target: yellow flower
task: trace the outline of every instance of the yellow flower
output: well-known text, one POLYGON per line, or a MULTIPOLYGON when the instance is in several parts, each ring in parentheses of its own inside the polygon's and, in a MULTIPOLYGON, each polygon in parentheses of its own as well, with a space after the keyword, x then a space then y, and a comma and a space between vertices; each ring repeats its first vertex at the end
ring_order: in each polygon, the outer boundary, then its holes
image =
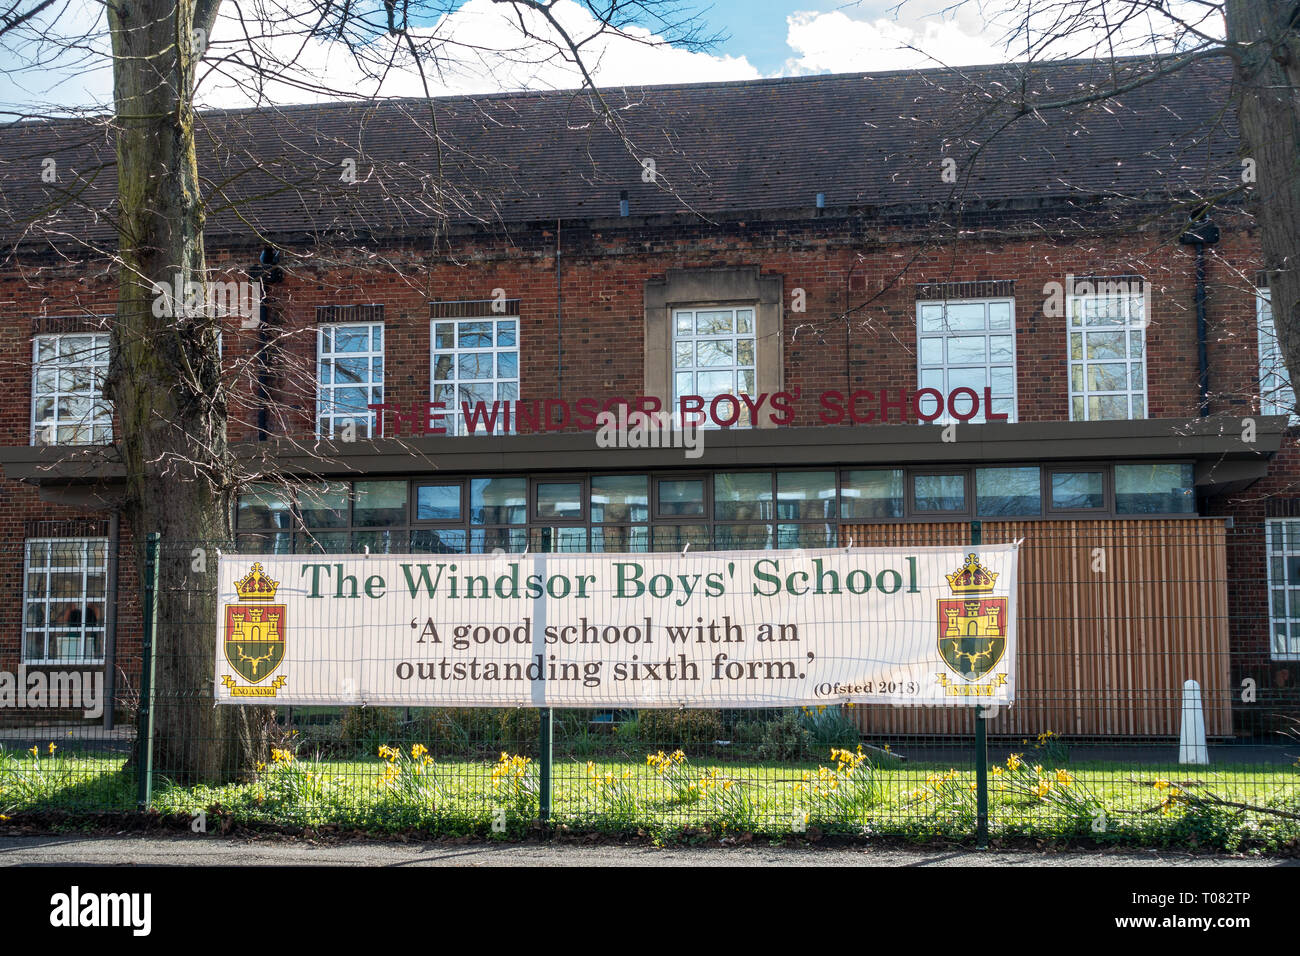
POLYGON ((1073 776, 1067 771, 1059 768, 1056 772, 1056 780, 1065 787, 1074 782, 1073 776))
POLYGON ((1169 781, 1162 779, 1158 779, 1154 781, 1153 786, 1157 789, 1164 789, 1170 786, 1169 781))
POLYGON ((52 741, 48 745, 48 753, 52 756, 57 748, 56 745, 52 741))
POLYGON ((1007 768, 1011 770, 1019 769, 1021 762, 1018 755, 1012 753, 1007 759, 1007 768))
POLYGON ((422 744, 417 744, 412 747, 411 754, 413 759, 418 759, 424 756, 428 753, 427 747, 422 744))
POLYGON ((34 757, 39 757, 39 751, 37 747, 33 745, 28 752, 34 757))

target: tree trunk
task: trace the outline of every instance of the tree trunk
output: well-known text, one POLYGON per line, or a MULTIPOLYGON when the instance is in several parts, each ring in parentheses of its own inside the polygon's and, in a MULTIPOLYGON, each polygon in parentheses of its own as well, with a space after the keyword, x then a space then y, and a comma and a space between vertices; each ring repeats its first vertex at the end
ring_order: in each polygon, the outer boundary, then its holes
POLYGON ((1300 382, 1300 271, 1296 253, 1300 248, 1300 32, 1294 19, 1300 12, 1296 4, 1262 2, 1258 0, 1226 0, 1227 41, 1244 47, 1236 58, 1235 79, 1240 97, 1238 114, 1243 158, 1254 159, 1257 180, 1248 194, 1250 207, 1259 226, 1265 271, 1268 276, 1272 309, 1282 354, 1292 382, 1300 382))
POLYGON ((217 318, 207 309, 202 209, 195 151, 193 100, 194 71, 216 13, 217 0, 146 0, 107 5, 113 46, 120 215, 119 236, 120 286, 107 391, 121 426, 117 441, 126 471, 125 513, 137 542, 137 564, 143 581, 144 535, 154 530, 162 535, 155 655, 155 772, 178 783, 222 781, 264 759, 270 712, 263 708, 213 708, 214 661, 217 620, 215 547, 230 539, 229 510, 232 470, 226 435, 226 401, 221 389, 217 318), (203 547, 206 570, 199 573, 191 553, 203 547))

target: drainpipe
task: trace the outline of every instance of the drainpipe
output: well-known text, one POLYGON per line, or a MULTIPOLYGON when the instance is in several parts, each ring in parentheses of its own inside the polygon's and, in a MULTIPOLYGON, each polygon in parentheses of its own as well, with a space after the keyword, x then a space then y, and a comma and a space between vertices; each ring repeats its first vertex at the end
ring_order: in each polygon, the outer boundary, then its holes
POLYGON ((109 517, 109 532, 107 546, 107 563, 105 587, 105 650, 104 715, 104 731, 114 730, 114 704, 116 693, 116 651, 119 526, 120 512, 114 508, 109 517))
POLYGON ((266 441, 268 437, 268 413, 270 378, 269 358, 267 353, 269 344, 269 321, 270 311, 268 303, 269 287, 282 281, 284 277, 283 272, 278 266, 280 256, 279 251, 271 247, 266 247, 260 252, 258 265, 249 270, 250 277, 260 282, 258 335, 259 339, 257 395, 258 400, 257 423, 258 441, 266 441))
POLYGON ((1197 322, 1199 411, 1200 417, 1207 417, 1209 413, 1209 385, 1206 306, 1207 302, 1205 248, 1219 242, 1220 234, 1218 227, 1212 223, 1207 214, 1202 214, 1193 221, 1191 228, 1179 237, 1179 243, 1196 246, 1196 284, 1195 295, 1197 322))

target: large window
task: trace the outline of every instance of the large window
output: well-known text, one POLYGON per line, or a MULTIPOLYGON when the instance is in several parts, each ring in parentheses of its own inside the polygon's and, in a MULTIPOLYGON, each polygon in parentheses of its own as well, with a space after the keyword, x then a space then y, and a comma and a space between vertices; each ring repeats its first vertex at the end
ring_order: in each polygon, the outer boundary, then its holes
POLYGON ((30 539, 26 541, 23 634, 23 660, 27 663, 102 663, 104 652, 107 540, 102 538, 69 539, 30 539))
POLYGON ((63 445, 104 444, 112 441, 112 418, 110 405, 103 397, 103 388, 109 362, 109 334, 86 334, 36 335, 33 345, 32 418, 32 445, 63 445))
POLYGON ((321 324, 318 328, 318 366, 317 437, 336 437, 352 423, 357 438, 374 436, 375 413, 366 406, 384 402, 384 328, 382 323, 321 324))
MULTIPOLYGON (((1016 398, 1014 304, 1012 298, 917 302, 918 332, 918 368, 919 388, 933 388, 946 398, 956 389, 967 388, 973 391, 979 403, 978 414, 968 421, 985 422, 987 410, 983 407, 985 388, 990 390, 993 412, 1016 421, 1016 398)), ((927 417, 938 413, 934 398, 927 396, 922 399, 920 412, 927 417)), ((956 411, 966 414, 974 407, 968 395, 964 394, 956 399, 956 411)), ((934 420, 944 423, 958 421, 946 404, 944 414, 934 420)))
POLYGON ((1270 595, 1271 652, 1274 659, 1300 659, 1300 520, 1269 519, 1267 523, 1268 576, 1270 595))
MULTIPOLYGON (((718 395, 756 395, 756 355, 755 310, 752 306, 736 308, 680 309, 673 310, 673 390, 674 408, 680 408, 680 398, 685 395, 701 396, 706 406, 718 395)), ((752 425, 748 409, 742 401, 717 410, 724 421, 738 411, 735 426, 748 427, 752 425)))
POLYGON ((1096 295, 1073 295, 1068 298, 1068 334, 1070 417, 1072 421, 1140 419, 1147 417, 1145 350, 1146 305, 1142 294, 1131 294, 1132 285, 1117 282, 1118 292, 1096 295))
POLYGON ((431 386, 431 402, 444 404, 442 423, 447 433, 456 435, 504 433, 505 417, 491 407, 497 402, 515 402, 519 397, 519 366, 518 317, 503 318, 441 319, 432 321, 431 386), (470 408, 471 417, 466 419, 465 406, 470 408))
POLYGON ((1285 364, 1271 309, 1271 302, 1268 289, 1258 289, 1256 293, 1256 308, 1260 370, 1260 412, 1265 415, 1290 415, 1292 423, 1300 422, 1300 417, 1297 413, 1295 396, 1285 364))

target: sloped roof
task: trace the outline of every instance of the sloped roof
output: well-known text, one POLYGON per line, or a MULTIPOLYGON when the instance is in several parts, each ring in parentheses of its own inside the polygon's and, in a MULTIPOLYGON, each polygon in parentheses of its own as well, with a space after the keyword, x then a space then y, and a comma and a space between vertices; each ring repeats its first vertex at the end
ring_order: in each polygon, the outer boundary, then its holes
MULTIPOLYGON (((428 233, 441 201, 455 222, 499 223, 616 217, 624 190, 633 216, 691 212, 707 215, 811 207, 822 192, 828 207, 905 207, 955 201, 978 204, 1088 199, 1115 195, 1150 200, 1214 192, 1239 172, 1228 59, 1201 61, 1101 102, 1014 117, 1009 103, 1022 83, 1045 102, 1067 101, 1153 69, 1143 61, 1095 61, 861 74, 603 90, 626 140, 603 118, 589 93, 552 92, 203 112, 199 120, 200 166, 208 186, 210 241, 244 234, 428 233), (943 179, 944 159, 954 159, 955 184, 943 179), (654 160, 653 183, 637 158, 654 160), (357 183, 340 180, 354 160, 357 183)), ((9 243, 59 235, 111 242, 116 176, 111 125, 106 121, 22 122, 0 130, 0 233, 9 243), (60 180, 48 185, 39 175, 43 158, 55 158, 60 180)))

